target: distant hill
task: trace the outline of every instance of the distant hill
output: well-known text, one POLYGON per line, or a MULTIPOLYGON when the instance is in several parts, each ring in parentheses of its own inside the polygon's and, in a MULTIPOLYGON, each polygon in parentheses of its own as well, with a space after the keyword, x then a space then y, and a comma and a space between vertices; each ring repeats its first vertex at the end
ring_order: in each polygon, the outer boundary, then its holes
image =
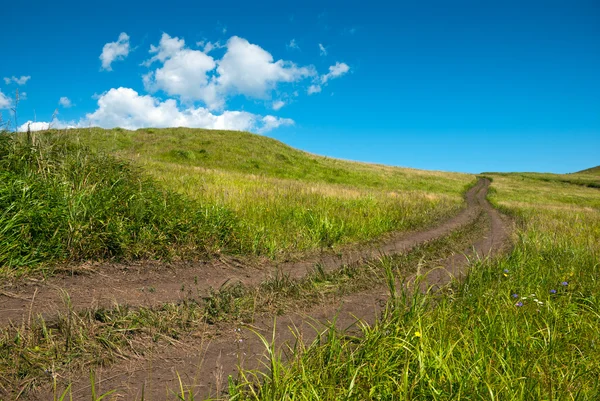
POLYGON ((595 166, 597 167, 594 167, 576 172, 576 174, 585 174, 600 175, 600 166, 595 166))

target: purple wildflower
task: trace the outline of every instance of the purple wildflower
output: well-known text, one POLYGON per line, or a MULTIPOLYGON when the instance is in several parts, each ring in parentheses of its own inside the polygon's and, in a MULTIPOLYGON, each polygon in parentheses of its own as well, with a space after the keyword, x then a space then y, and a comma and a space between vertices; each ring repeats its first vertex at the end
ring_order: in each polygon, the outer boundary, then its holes
POLYGON ((509 270, 508 269, 504 269, 503 272, 507 274, 509 273, 509 270))
POLYGON ((510 296, 513 298, 518 298, 519 296, 519 295, 515 293, 510 296))
POLYGON ((524 306, 523 305, 523 302, 520 301, 516 303, 515 306, 520 307, 524 306))
POLYGON ((558 292, 554 289, 551 289, 550 292, 551 294, 555 294, 558 292))
POLYGON ((568 284, 568 282, 566 281, 564 281, 562 282, 561 283, 562 286, 567 286, 568 284))

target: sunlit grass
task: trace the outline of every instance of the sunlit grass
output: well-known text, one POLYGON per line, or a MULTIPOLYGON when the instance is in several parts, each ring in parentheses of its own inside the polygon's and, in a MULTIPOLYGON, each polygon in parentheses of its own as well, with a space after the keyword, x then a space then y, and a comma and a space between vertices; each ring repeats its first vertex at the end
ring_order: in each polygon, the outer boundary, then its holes
POLYGON ((492 400, 595 400, 600 398, 600 350, 597 338, 600 313, 600 190, 569 184, 536 180, 524 180, 520 177, 494 176, 492 201, 517 219, 517 228, 514 250, 500 260, 475 262, 466 281, 456 284, 453 291, 442 294, 415 295, 390 301, 388 313, 373 326, 364 326, 360 337, 356 338, 332 331, 303 352, 298 352, 288 365, 276 356, 272 359, 277 375, 245 372, 244 378, 230 389, 235 399, 322 400, 352 399, 445 400, 455 399, 492 400))
POLYGON ((464 206, 463 193, 475 180, 472 175, 417 170, 345 161, 312 155, 292 148, 274 139, 241 132, 177 128, 173 129, 144 129, 135 131, 94 129, 69 132, 71 137, 94 148, 116 154, 139 165, 163 187, 176 192, 203 205, 209 205, 231 211, 237 222, 232 244, 226 251, 243 254, 262 255, 272 258, 285 258, 305 252, 345 244, 373 240, 387 233, 407 231, 427 227, 457 212, 464 206))
POLYGON ((240 221, 239 234, 242 240, 242 252, 267 255, 271 257, 347 243, 371 240, 391 231, 401 232, 429 226, 464 207, 460 194, 435 193, 412 189, 413 185, 408 181, 398 186, 395 191, 342 184, 333 184, 322 182, 310 182, 267 176, 186 166, 170 163, 148 162, 141 165, 160 183, 204 204, 212 204, 233 211, 240 221))
POLYGON ((458 212, 464 205, 462 194, 475 179, 471 175, 421 171, 349 162, 315 156, 294 149, 272 139, 242 132, 177 129, 127 131, 123 130, 84 129, 34 134, 32 138, 26 135, 1 134, 0 233, 0 264, 5 275, 17 274, 57 262, 113 258, 126 259, 149 258, 207 258, 221 253, 286 258, 324 248, 376 239, 389 232, 400 232, 423 228, 458 212))

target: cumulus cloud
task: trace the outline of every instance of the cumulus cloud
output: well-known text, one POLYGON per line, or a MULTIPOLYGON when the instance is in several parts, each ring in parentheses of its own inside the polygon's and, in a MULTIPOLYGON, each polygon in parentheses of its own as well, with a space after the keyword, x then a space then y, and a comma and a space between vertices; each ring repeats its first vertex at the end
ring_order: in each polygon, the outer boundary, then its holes
POLYGON ((322 56, 326 56, 327 54, 327 50, 320 42, 318 45, 319 47, 321 57, 322 56))
POLYGON ((0 91, 0 109, 6 109, 10 107, 11 103, 11 99, 5 95, 0 91))
POLYGON ((257 45, 249 43, 246 39, 235 36, 231 37, 224 46, 227 50, 220 60, 216 60, 204 52, 186 47, 184 39, 174 38, 164 32, 158 46, 151 46, 150 51, 154 56, 143 64, 149 66, 158 61, 163 65, 144 76, 145 88, 150 92, 163 91, 171 96, 176 96, 185 102, 202 101, 211 110, 223 109, 228 96, 241 95, 252 98, 266 99, 279 83, 287 83, 296 82, 316 74, 314 66, 300 67, 289 61, 279 60, 275 61, 271 54, 257 45))
POLYGON ((180 108, 175 98, 162 101, 150 95, 140 95, 134 89, 120 87, 111 89, 99 97, 97 110, 86 115, 79 125, 86 126, 91 125, 106 128, 120 127, 128 129, 135 129, 147 127, 186 127, 253 131, 263 133, 281 126, 294 124, 294 120, 275 117, 270 115, 262 116, 243 111, 225 111, 218 115, 211 113, 208 109, 201 107, 194 107, 180 108))
POLYGON ((257 45, 249 43, 246 39, 234 36, 227 41, 227 52, 218 63, 216 83, 226 93, 234 92, 251 97, 262 98, 266 97, 268 91, 273 89, 279 82, 295 82, 307 77, 315 75, 314 67, 300 67, 289 61, 280 60, 274 61, 273 56, 268 52, 257 45))
POLYGON ((18 131, 25 132, 29 129, 31 131, 42 131, 50 129, 65 129, 76 128, 79 126, 74 123, 70 123, 62 121, 56 119, 50 122, 40 122, 28 121, 18 127, 18 131))
POLYGON ((293 38, 286 46, 287 48, 294 49, 300 49, 295 39, 293 38))
POLYGON ((67 97, 61 97, 59 100, 59 105, 65 108, 69 108, 72 107, 72 103, 70 99, 67 97))
POLYGON ((163 33, 158 47, 151 45, 150 53, 155 55, 144 64, 150 65, 157 61, 162 63, 162 67, 150 72, 144 76, 144 84, 147 91, 154 92, 161 90, 172 96, 178 96, 184 101, 193 101, 200 100, 214 109, 222 107, 224 103, 218 94, 208 75, 216 66, 215 59, 201 51, 187 48, 184 40, 163 33))
POLYGON ((129 55, 130 49, 129 36, 123 31, 119 36, 117 42, 112 42, 106 43, 103 47, 102 53, 99 57, 101 61, 103 70, 111 71, 112 69, 111 64, 116 60, 122 60, 129 55))
POLYGON ((320 85, 314 85, 314 84, 310 86, 309 87, 307 91, 308 95, 309 95, 321 92, 322 89, 320 85))
POLYGON ((152 58, 144 62, 143 65, 149 66, 156 61, 164 62, 168 59, 176 55, 185 47, 185 41, 176 37, 172 37, 165 33, 163 33, 158 46, 150 45, 149 54, 155 54, 152 58))
POLYGON ((38 122, 28 121, 20 126, 19 125, 18 131, 23 132, 27 131, 29 127, 30 131, 37 131, 48 130, 51 124, 47 122, 38 122))
POLYGON ((350 69, 348 65, 344 63, 336 62, 336 64, 334 65, 329 67, 329 73, 325 74, 321 76, 321 83, 325 83, 330 79, 339 77, 347 73, 350 69))
POLYGON ((5 82, 7 85, 13 83, 17 84, 18 85, 23 85, 27 83, 27 81, 31 79, 31 76, 21 76, 20 78, 15 76, 11 76, 13 77, 5 77, 3 78, 5 82))

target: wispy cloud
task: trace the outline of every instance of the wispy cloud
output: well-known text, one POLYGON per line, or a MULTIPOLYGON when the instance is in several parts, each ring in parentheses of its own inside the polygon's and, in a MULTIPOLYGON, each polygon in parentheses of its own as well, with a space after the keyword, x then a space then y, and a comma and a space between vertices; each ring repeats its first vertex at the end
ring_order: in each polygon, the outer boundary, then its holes
POLYGON ((339 77, 347 73, 350 69, 350 67, 345 63, 336 62, 336 64, 332 66, 329 67, 329 73, 325 74, 321 76, 321 83, 325 83, 330 79, 339 77))
POLYGON ((18 85, 23 85, 27 83, 31 78, 31 76, 23 76, 19 77, 14 76, 10 77, 4 77, 5 84, 9 84, 14 83, 18 85))
POLYGON ((130 51, 130 45, 129 41, 130 37, 123 31, 119 36, 117 42, 112 42, 106 43, 103 47, 102 52, 99 58, 100 58, 102 65, 102 70, 112 71, 112 63, 117 60, 122 60, 128 56, 130 51))
POLYGON ((0 91, 0 109, 6 109, 10 107, 11 105, 11 99, 5 95, 0 91))
POLYGON ((319 47, 321 57, 322 56, 327 56, 327 49, 322 45, 324 44, 319 43, 318 45, 319 47))
POLYGON ((206 54, 207 54, 213 50, 218 49, 226 47, 219 42, 221 41, 212 42, 202 40, 204 41, 200 41, 196 42, 197 46, 202 48, 202 51, 206 54))
POLYGON ((65 108, 69 108, 73 106, 71 100, 67 97, 61 97, 59 100, 59 105, 65 108))
POLYGON ((278 101, 274 101, 272 105, 272 109, 276 111, 281 109, 286 104, 285 102, 281 100, 276 100, 278 101))
POLYGON ((309 86, 308 91, 307 89, 307 94, 309 95, 317 93, 320 93, 322 90, 321 86, 313 84, 314 85, 309 86))

